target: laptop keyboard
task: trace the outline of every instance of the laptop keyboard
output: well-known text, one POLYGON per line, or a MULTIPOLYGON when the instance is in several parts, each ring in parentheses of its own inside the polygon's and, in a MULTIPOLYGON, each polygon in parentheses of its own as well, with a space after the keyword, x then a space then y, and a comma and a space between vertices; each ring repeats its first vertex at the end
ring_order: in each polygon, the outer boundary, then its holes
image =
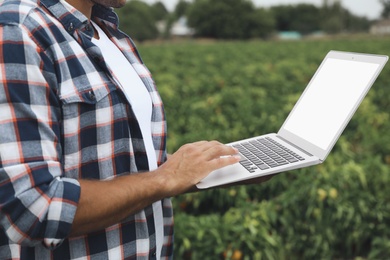
POLYGON ((287 164, 305 160, 305 159, 291 150, 274 140, 268 137, 260 138, 243 143, 231 145, 238 149, 241 154, 240 164, 246 168, 249 172, 253 173, 256 169, 264 170, 287 164))

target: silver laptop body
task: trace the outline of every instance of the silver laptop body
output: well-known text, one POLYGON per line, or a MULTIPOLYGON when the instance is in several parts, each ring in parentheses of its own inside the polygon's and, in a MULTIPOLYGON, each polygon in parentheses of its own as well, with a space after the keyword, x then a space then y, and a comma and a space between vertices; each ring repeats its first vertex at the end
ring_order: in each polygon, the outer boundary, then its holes
POLYGON ((211 173, 196 186, 201 189, 213 187, 305 167, 322 163, 328 155, 362 101, 380 73, 388 60, 388 56, 334 51, 330 51, 324 59, 294 107, 278 132, 255 137, 227 144, 238 148, 242 158, 240 162, 233 165, 222 168, 211 173))

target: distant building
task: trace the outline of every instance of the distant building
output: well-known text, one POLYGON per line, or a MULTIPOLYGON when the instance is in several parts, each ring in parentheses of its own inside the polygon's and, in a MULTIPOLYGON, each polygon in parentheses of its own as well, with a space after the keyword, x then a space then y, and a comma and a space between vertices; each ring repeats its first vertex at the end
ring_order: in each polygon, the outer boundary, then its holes
POLYGON ((385 19, 387 20, 382 20, 378 22, 371 26, 370 31, 371 34, 378 35, 390 35, 390 19, 385 19))
POLYGON ((195 32, 194 29, 188 27, 187 22, 187 18, 185 17, 181 17, 174 23, 173 23, 170 33, 172 36, 181 37, 185 37, 194 35, 195 32))
POLYGON ((302 34, 296 31, 282 31, 278 33, 277 38, 281 40, 298 40, 302 39, 302 34))
MULTIPOLYGON (((187 18, 185 17, 181 17, 171 25, 168 32, 169 36, 178 37, 189 37, 194 35, 195 31, 193 28, 188 27, 187 22, 187 18)), ((167 30, 167 22, 165 21, 160 21, 156 24, 158 31, 162 34, 164 34, 167 30)))

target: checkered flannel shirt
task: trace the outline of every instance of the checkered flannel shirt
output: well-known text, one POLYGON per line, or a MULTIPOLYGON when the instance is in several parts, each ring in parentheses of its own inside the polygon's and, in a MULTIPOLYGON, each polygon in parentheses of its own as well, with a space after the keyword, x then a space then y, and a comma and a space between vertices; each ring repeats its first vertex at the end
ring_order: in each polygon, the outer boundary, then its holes
MULTIPOLYGON (((138 123, 124 94, 116 84, 110 70, 105 63, 99 48, 90 42, 94 32, 88 19, 77 10, 65 6, 58 0, 5 0, 0 2, 0 259, 151 259, 161 254, 156 251, 156 237, 153 207, 148 207, 134 216, 130 216, 123 222, 100 231, 76 238, 68 238, 80 195, 79 178, 106 180, 124 174, 148 171, 148 163, 138 123)), ((95 5, 92 16, 93 20, 101 26, 130 62, 144 65, 131 39, 117 29, 117 15, 110 9, 95 5)), ((166 160, 165 140, 166 136, 166 124, 161 100, 148 70, 142 69, 141 78, 149 92, 153 103, 152 126, 152 136, 159 166, 166 160)), ((162 258, 172 258, 173 226, 172 206, 169 199, 161 200, 164 228, 162 258)))

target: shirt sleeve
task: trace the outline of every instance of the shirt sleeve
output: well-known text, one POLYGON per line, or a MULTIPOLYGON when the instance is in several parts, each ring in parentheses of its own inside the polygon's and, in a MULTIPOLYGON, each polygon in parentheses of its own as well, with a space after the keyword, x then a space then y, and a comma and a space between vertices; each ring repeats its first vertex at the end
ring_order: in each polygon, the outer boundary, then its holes
POLYGON ((56 248, 69 234, 77 207, 80 194, 80 187, 77 180, 63 177, 61 137, 61 105, 56 91, 57 82, 53 58, 48 56, 45 49, 33 40, 30 33, 24 30, 22 26, 12 25, 0 26, 0 224, 10 240, 21 245, 32 246, 42 243, 49 248, 56 248))

